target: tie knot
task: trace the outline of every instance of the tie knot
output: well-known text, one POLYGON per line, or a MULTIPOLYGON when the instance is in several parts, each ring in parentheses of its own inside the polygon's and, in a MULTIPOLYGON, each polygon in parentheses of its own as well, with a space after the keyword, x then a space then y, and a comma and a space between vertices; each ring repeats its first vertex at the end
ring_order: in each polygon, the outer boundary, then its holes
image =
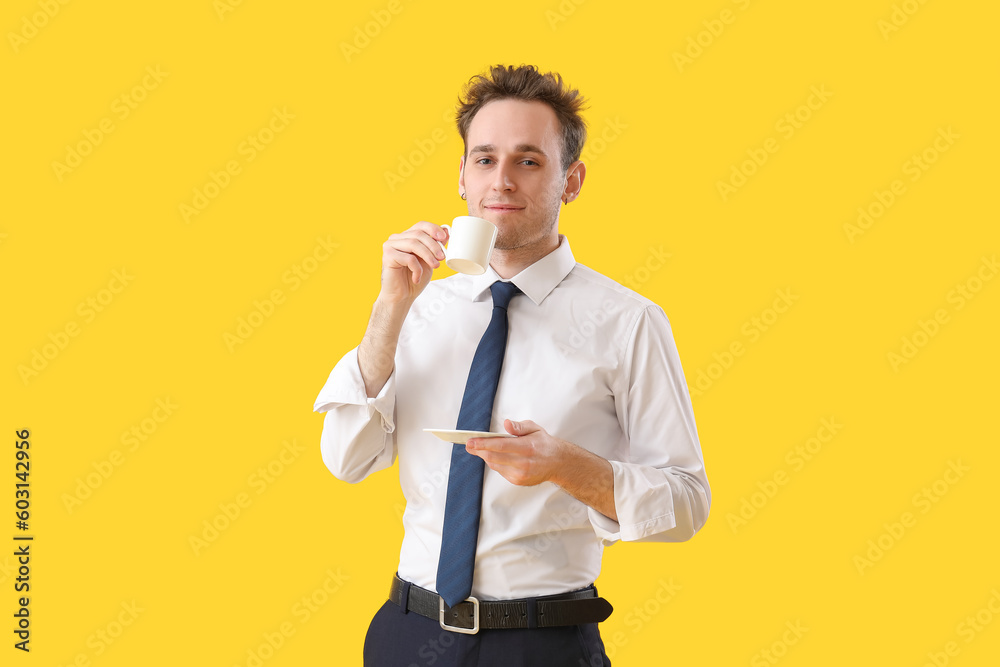
POLYGON ((498 307, 506 310, 512 297, 521 292, 519 288, 511 282, 496 281, 490 287, 494 303, 494 307, 498 307))

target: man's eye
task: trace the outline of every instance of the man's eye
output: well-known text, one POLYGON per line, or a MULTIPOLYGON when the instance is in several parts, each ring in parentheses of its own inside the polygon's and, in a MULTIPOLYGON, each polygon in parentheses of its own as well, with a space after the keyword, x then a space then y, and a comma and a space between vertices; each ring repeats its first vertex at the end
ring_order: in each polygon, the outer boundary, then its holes
POLYGON ((532 163, 533 165, 537 165, 540 164, 535 161, 530 159, 527 159, 522 162, 528 163, 532 163))
POLYGON ((483 164, 484 161, 491 161, 490 158, 480 158, 476 160, 477 165, 478 164, 483 164))

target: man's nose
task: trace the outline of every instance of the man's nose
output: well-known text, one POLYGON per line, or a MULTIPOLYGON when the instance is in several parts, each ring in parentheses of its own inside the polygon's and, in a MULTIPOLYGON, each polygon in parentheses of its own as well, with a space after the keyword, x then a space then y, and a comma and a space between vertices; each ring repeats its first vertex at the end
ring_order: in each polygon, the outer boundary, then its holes
POLYGON ((510 173, 513 165, 502 163, 500 163, 496 171, 493 185, 493 189, 497 191, 512 191, 516 189, 510 173))

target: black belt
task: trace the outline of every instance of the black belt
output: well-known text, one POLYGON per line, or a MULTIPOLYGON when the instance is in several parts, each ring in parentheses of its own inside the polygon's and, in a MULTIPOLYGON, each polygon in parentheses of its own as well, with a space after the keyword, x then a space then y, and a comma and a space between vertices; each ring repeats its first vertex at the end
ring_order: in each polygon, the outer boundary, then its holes
POLYGON ((441 627, 450 631, 474 635, 481 629, 505 629, 538 628, 598 623, 609 617, 613 609, 608 601, 599 597, 593 586, 578 591, 541 597, 506 600, 484 601, 471 597, 452 608, 448 608, 441 597, 436 593, 400 579, 397 574, 393 579, 388 599, 398 606, 405 604, 407 609, 427 618, 439 620, 441 627))

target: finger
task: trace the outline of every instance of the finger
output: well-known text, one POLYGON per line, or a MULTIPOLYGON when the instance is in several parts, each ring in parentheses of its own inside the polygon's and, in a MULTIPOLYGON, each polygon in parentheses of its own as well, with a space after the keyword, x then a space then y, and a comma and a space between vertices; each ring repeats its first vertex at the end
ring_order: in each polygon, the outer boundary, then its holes
POLYGON ((498 466, 506 468, 517 469, 519 464, 523 464, 523 457, 514 453, 508 453, 485 449, 475 449, 470 451, 467 444, 467 450, 471 454, 480 458, 492 469, 497 469, 498 466))
POLYGON ((510 419, 505 419, 504 423, 504 427, 507 432, 513 435, 522 436, 539 431, 543 431, 543 429, 534 422, 530 420, 515 421, 510 419))
POLYGON ((444 259, 444 253, 440 251, 440 246, 435 242, 424 235, 423 239, 412 237, 407 237, 399 236, 395 238, 391 237, 384 245, 385 251, 394 250, 412 254, 418 256, 427 263, 428 266, 436 268, 440 264, 439 259, 444 259))
POLYGON ((399 238, 406 238, 415 239, 425 244, 428 248, 442 259, 444 258, 443 249, 443 244, 448 240, 449 235, 446 229, 440 226, 423 221, 401 234, 392 235, 399 238))
POLYGON ((469 453, 477 455, 481 452, 488 451, 487 447, 481 444, 480 444, 482 439, 470 439, 466 441, 466 449, 469 453))
POLYGON ((420 231, 437 240, 444 241, 448 238, 447 230, 441 226, 427 221, 420 221, 408 230, 406 231, 420 231))
POLYGON ((442 252, 441 257, 443 260, 443 245, 449 241, 450 233, 447 228, 428 222, 422 221, 416 226, 419 230, 415 230, 421 240, 428 244, 427 236, 433 242, 429 245, 437 252, 442 252))
POLYGON ((407 269, 417 276, 421 275, 425 265, 421 258, 413 254, 390 249, 386 251, 384 259, 386 268, 392 270, 407 269))
POLYGON ((497 466, 503 466, 520 470, 525 468, 529 465, 527 449, 520 447, 513 447, 508 443, 504 443, 504 450, 491 449, 483 447, 470 449, 467 443, 467 451, 471 454, 477 456, 492 467, 497 466))
POLYGON ((484 438, 470 438, 466 444, 468 450, 472 453, 479 451, 506 452, 515 451, 518 448, 514 442, 516 438, 492 437, 484 438))
MULTIPOLYGON (((389 270, 409 270, 412 282, 418 285, 426 265, 416 255, 391 250, 387 251, 384 259, 386 266, 389 270)), ((431 267, 426 267, 428 271, 431 267)))

